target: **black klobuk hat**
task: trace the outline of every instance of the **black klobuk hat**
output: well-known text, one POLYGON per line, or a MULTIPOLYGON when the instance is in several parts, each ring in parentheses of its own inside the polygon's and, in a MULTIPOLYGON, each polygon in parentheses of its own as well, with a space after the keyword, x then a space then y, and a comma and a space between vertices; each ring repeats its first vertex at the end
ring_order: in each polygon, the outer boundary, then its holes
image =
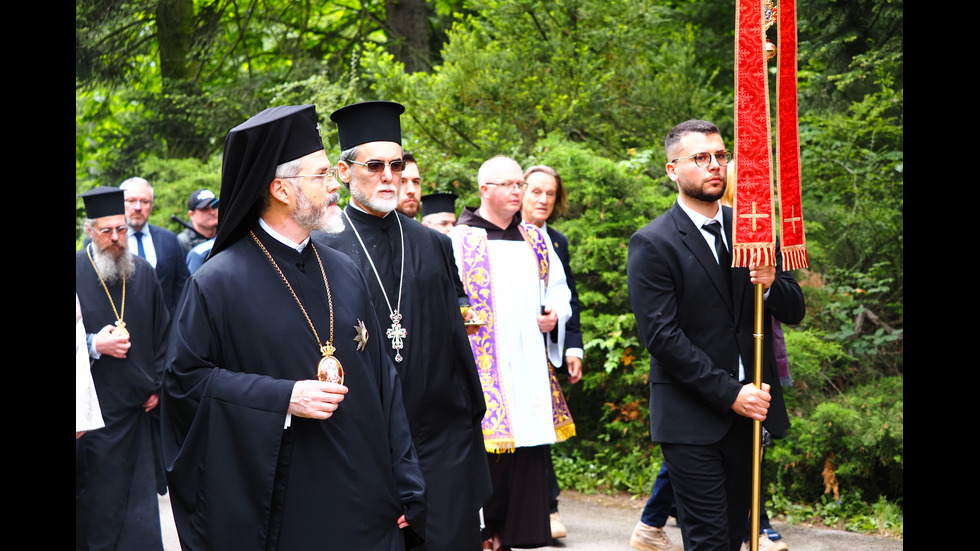
POLYGON ((272 107, 265 110, 232 129, 226 137, 222 166, 221 193, 221 213, 214 245, 211 252, 211 257, 241 237, 255 224, 260 213, 262 194, 274 178, 277 166, 323 149, 317 114, 314 105, 272 107))

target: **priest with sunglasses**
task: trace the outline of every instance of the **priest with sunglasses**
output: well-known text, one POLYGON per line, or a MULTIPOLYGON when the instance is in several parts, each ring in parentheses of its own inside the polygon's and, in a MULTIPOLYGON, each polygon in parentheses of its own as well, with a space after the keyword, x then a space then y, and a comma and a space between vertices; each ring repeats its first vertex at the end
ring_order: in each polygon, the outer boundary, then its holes
POLYGON ((337 123, 342 152, 338 164, 339 179, 350 192, 350 200, 343 214, 346 230, 335 234, 314 232, 313 238, 350 256, 366 278, 382 333, 378 335, 401 378, 406 412, 427 488, 426 543, 421 549, 453 551, 477 550, 481 549, 479 509, 490 494, 490 477, 480 424, 486 408, 452 276, 456 264, 440 241, 441 235, 396 211, 404 163, 399 115, 405 111, 402 105, 384 100, 350 105, 333 112, 330 119, 337 123))

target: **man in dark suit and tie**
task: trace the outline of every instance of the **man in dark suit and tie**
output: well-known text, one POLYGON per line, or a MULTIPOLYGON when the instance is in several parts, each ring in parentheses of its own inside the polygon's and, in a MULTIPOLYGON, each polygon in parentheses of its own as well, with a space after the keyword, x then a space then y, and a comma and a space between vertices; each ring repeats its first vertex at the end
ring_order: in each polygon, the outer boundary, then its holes
POLYGON ((172 315, 183 286, 189 275, 185 260, 186 256, 175 234, 167 229, 148 224, 148 219, 153 207, 154 194, 151 185, 143 178, 136 177, 125 180, 119 187, 125 191, 125 212, 127 224, 129 228, 128 239, 130 251, 144 258, 153 265, 162 288, 165 302, 172 315))
POLYGON ((731 269, 732 211, 718 203, 726 187, 727 165, 731 158, 716 126, 705 121, 691 120, 676 126, 665 139, 667 175, 677 184, 679 195, 675 206, 633 235, 629 244, 628 279, 630 299, 642 340, 650 353, 650 416, 652 441, 660 443, 674 489, 686 551, 738 549, 741 544, 751 497, 752 420, 761 420, 772 435, 781 436, 789 425, 772 353, 771 335, 766 331, 763 347, 763 385, 760 390, 751 384, 753 357, 753 284, 761 284, 765 291, 764 327, 771 327, 770 316, 794 325, 804 317, 804 303, 801 289, 791 274, 782 270, 781 256, 776 254, 778 265, 731 269))

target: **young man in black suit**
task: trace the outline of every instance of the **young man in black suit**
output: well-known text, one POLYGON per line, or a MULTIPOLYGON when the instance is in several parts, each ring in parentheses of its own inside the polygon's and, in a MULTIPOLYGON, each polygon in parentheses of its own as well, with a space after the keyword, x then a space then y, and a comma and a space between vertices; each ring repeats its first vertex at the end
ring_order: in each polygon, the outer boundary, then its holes
POLYGON ((777 251, 777 265, 731 269, 732 211, 718 203, 726 187, 727 166, 730 156, 715 124, 694 120, 676 126, 665 139, 667 175, 677 184, 679 196, 674 206, 631 237, 629 248, 628 275, 629 294, 640 334, 650 354, 650 416, 652 441, 660 443, 673 483, 686 551, 739 549, 750 504, 751 476, 752 420, 760 420, 776 436, 782 435, 789 425, 772 353, 771 334, 765 333, 762 389, 751 385, 753 356, 753 284, 761 284, 765 291, 765 327, 770 327, 770 315, 789 325, 798 323, 805 313, 801 289, 791 274, 782 270, 781 258, 777 251))

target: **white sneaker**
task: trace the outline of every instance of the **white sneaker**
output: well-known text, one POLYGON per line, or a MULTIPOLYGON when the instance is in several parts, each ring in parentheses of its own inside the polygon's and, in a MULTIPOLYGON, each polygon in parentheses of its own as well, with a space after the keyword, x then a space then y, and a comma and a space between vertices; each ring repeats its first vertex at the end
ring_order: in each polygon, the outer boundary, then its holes
POLYGON ((668 536, 661 527, 649 526, 640 521, 635 528, 630 540, 631 547, 643 551, 683 551, 683 548, 672 543, 668 536))
MULTIPOLYGON (((788 551, 788 545, 781 540, 774 542, 765 535, 760 533, 759 538, 759 551, 788 551)), ((750 542, 744 542, 743 547, 743 551, 751 551, 751 547, 750 542)))
POLYGON ((550 525, 552 537, 554 539, 562 538, 566 536, 567 532, 565 526, 561 520, 557 512, 550 514, 550 525))

